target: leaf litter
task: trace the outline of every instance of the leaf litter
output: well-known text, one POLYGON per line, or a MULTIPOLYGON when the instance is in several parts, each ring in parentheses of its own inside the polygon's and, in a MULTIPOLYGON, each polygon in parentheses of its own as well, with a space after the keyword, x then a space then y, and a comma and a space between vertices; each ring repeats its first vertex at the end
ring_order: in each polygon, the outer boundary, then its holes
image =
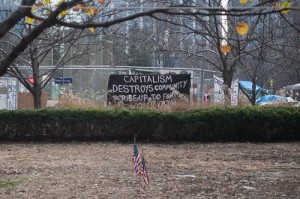
POLYGON ((148 189, 143 189, 141 185, 141 179, 134 174, 132 159, 132 144, 111 142, 72 142, 68 143, 0 143, 0 181, 16 181, 21 182, 14 185, 0 188, 0 198, 41 198, 45 199, 59 198, 63 199, 68 198, 158 198, 279 198, 300 198, 300 143, 296 142, 292 143, 184 143, 170 144, 138 143, 139 150, 143 152, 147 163, 150 185, 148 189))

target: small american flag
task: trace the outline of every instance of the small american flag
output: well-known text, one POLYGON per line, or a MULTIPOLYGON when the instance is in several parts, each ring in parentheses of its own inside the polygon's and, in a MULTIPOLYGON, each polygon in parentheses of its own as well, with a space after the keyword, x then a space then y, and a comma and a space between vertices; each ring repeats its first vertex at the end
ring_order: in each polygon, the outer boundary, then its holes
POLYGON ((132 157, 134 165, 134 170, 137 175, 140 175, 141 173, 141 160, 140 155, 138 151, 138 148, 136 142, 134 142, 133 149, 133 157, 132 157))
POLYGON ((144 188, 148 187, 150 182, 149 179, 147 171, 146 162, 143 156, 142 155, 141 168, 141 173, 143 181, 143 186, 144 188))

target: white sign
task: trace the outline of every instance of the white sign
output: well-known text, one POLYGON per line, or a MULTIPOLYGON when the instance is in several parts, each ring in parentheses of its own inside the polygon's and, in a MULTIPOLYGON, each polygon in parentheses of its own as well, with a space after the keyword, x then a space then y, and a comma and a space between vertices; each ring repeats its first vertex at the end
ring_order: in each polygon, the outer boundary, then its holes
POLYGON ((7 105, 7 94, 0 94, 0 109, 6 109, 7 105))
MULTIPOLYGON (((213 80, 214 78, 214 102, 217 103, 224 103, 224 91, 223 87, 224 87, 223 83, 224 83, 223 79, 218 77, 214 75, 213 80)), ((232 106, 236 106, 238 103, 238 81, 237 79, 232 81, 231 96, 231 104, 232 106)))
POLYGON ((13 78, 0 78, 0 88, 1 92, 0 97, 0 109, 16 110, 17 108, 17 79, 13 78))
POLYGON ((236 80, 233 80, 231 86, 232 87, 231 92, 231 106, 237 106, 238 104, 238 86, 239 82, 237 78, 236 80))
POLYGON ((217 103, 224 103, 224 96, 223 83, 223 79, 216 76, 213 77, 214 81, 214 102, 217 103))

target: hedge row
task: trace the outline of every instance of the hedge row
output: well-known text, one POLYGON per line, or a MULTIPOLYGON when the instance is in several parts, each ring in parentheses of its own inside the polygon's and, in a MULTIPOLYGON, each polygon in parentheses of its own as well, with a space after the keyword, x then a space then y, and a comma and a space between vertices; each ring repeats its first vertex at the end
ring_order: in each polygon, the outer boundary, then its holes
POLYGON ((0 139, 3 140, 116 140, 132 140, 135 134, 139 140, 164 141, 283 141, 300 140, 300 107, 237 107, 233 108, 223 107, 213 107, 203 109, 181 112, 160 112, 152 110, 123 109, 101 110, 61 109, 43 109, 34 111, 30 110, 10 111, 0 110, 0 139))

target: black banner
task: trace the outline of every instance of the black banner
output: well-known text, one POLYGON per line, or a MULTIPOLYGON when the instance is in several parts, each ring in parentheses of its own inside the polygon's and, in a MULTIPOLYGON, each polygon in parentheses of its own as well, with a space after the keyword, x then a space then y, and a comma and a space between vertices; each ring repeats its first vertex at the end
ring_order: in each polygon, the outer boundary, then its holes
POLYGON ((110 75, 108 85, 108 93, 107 100, 108 104, 134 104, 139 103, 162 102, 168 104, 171 102, 176 102, 180 101, 189 102, 190 91, 191 83, 191 79, 190 74, 168 74, 164 75, 110 75))

